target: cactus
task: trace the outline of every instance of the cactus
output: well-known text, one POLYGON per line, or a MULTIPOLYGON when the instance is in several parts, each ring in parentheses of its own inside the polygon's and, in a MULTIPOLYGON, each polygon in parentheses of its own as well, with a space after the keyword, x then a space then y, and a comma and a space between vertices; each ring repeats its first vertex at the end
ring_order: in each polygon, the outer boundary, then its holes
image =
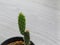
POLYGON ((18 24, 20 33, 24 36, 24 45, 30 45, 30 36, 29 31, 26 30, 25 32, 26 25, 26 21, 25 17, 21 12, 18 17, 18 24))
POLYGON ((26 30, 24 34, 24 39, 25 37, 24 41, 25 39, 25 45, 30 45, 30 35, 28 30, 26 30))
POLYGON ((21 13, 19 13, 18 19, 18 23, 19 29, 22 35, 24 35, 25 28, 26 26, 26 21, 25 16, 21 13))

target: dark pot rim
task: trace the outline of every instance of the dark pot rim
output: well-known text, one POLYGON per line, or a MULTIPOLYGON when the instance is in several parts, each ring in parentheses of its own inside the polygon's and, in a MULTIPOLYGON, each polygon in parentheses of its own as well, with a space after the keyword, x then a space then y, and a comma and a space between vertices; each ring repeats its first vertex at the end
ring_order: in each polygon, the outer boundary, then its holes
MULTIPOLYGON (((16 41, 20 41, 20 40, 24 41, 23 38, 24 37, 14 37, 10 38, 1 43, 1 45, 6 45, 12 42, 16 41)), ((30 40, 31 44, 32 45, 33 45, 35 44, 31 41, 30 40)))

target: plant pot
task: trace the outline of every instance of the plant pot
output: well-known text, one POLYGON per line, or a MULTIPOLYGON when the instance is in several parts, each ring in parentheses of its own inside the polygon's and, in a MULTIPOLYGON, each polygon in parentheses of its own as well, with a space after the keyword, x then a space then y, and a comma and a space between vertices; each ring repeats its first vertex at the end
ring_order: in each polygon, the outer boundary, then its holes
MULTIPOLYGON (((24 37, 13 37, 9 39, 8 39, 1 44, 2 45, 8 45, 10 43, 17 41, 24 41, 23 38, 24 37)), ((31 44, 29 45, 34 45, 34 44, 31 40, 30 42, 31 44)))

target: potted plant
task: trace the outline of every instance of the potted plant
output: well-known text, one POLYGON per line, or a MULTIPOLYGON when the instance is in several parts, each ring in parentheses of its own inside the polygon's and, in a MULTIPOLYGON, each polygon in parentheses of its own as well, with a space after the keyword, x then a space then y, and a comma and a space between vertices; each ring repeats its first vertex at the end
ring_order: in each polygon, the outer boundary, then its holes
POLYGON ((9 39, 8 39, 1 44, 2 45, 33 45, 35 44, 31 41, 30 40, 30 35, 29 31, 25 29, 26 27, 26 21, 25 16, 21 13, 19 13, 18 20, 18 25, 20 33, 24 36, 22 37, 13 37, 9 39))

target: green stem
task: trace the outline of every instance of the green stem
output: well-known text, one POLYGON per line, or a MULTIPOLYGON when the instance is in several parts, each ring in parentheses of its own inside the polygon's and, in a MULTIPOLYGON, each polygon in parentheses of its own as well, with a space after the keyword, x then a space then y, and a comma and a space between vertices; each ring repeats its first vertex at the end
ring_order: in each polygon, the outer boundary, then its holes
POLYGON ((29 31, 26 31, 24 34, 24 39, 25 45, 30 45, 30 36, 29 31))

